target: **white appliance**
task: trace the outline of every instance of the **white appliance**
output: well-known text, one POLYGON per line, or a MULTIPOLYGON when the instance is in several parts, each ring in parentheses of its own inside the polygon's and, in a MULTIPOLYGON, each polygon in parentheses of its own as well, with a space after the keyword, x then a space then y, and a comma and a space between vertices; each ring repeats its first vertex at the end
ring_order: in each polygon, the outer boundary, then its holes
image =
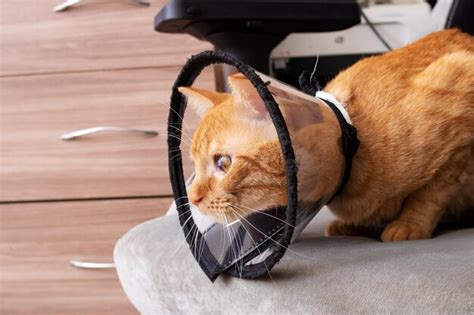
MULTIPOLYGON (((431 32, 443 29, 450 9, 453 4, 453 0, 438 0, 433 9, 425 0, 364 0, 359 2, 365 15, 376 30, 391 48, 398 48, 418 39, 431 32)), ((361 24, 342 31, 319 33, 298 33, 292 34, 275 47, 271 54, 272 69, 283 69, 290 58, 323 56, 362 55, 375 54, 385 52, 387 48, 371 28, 366 19, 361 16, 361 24)))

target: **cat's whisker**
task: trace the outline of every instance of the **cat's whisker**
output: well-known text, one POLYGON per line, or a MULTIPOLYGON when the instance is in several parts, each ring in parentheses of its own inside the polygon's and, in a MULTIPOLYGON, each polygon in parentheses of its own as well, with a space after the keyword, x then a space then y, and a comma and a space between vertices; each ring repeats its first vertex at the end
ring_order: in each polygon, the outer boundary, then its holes
POLYGON ((183 206, 188 205, 190 205, 192 203, 188 201, 189 202, 186 202, 176 207, 178 209, 183 206))
POLYGON ((232 227, 231 226, 236 224, 240 222, 240 221, 241 220, 237 219, 233 221, 228 224, 225 225, 226 229, 228 227, 232 227))
MULTIPOLYGON (((190 209, 188 210, 187 210, 184 212, 179 214, 178 217, 182 217, 181 216, 186 214, 187 213, 193 211, 190 209)), ((184 206, 186 205, 181 205, 184 206)))
MULTIPOLYGON (((231 226, 241 221, 238 218, 234 220, 235 221, 230 222, 225 225, 226 228, 231 226)), ((227 207, 228 206, 232 207, 232 204, 228 202, 225 202, 223 205, 227 207)))
POLYGON ((181 119, 181 123, 184 119, 177 111, 173 109, 170 105, 161 103, 162 104, 172 111, 181 119))
POLYGON ((200 249, 198 251, 199 255, 198 253, 198 261, 199 263, 202 256, 204 248, 204 242, 205 244, 204 239, 202 242, 201 240, 200 249))
MULTIPOLYGON (((225 232, 223 228, 221 231, 221 248, 219 252, 219 253, 223 253, 225 244, 225 232)), ((218 214, 222 219, 222 216, 220 212, 219 210, 218 214)))
POLYGON ((175 201, 180 200, 184 198, 187 198, 189 196, 181 196, 177 198, 176 197, 175 201))
MULTIPOLYGON (((246 225, 242 225, 243 227, 244 228, 254 244, 256 243, 251 234, 245 226, 246 225)), ((270 273, 270 271, 267 265, 264 260, 264 264, 267 271, 267 273, 272 281, 273 282, 274 282, 272 277, 270 273)), ((237 212, 231 205, 231 212, 232 210, 235 214, 237 212)), ((258 247, 256 248, 260 255, 262 254, 262 253, 258 247)), ((241 271, 243 268, 243 262, 242 260, 242 264, 241 271)))
MULTIPOLYGON (((198 243, 199 239, 198 236, 200 232, 197 228, 194 237, 194 256, 197 260, 199 263, 199 254, 198 243)), ((202 246, 203 242, 202 241, 200 245, 202 246)))
POLYGON ((195 258, 197 255, 197 250, 196 252, 197 247, 198 233, 199 232, 197 228, 196 231, 193 236, 193 240, 192 243, 194 244, 193 247, 193 254, 195 258))
POLYGON ((181 149, 179 148, 176 149, 168 150, 167 153, 172 153, 181 151, 181 149))
MULTIPOLYGON (((228 232, 229 236, 229 240, 230 248, 232 253, 232 257, 236 257, 238 253, 238 248, 234 247, 234 243, 236 247, 237 246, 239 245, 233 242, 235 241, 238 236, 235 232, 233 228, 233 227, 228 224, 224 226, 227 228, 225 230, 228 232)), ((226 217, 226 222, 228 222, 228 220, 226 217)))
MULTIPOLYGON (((238 238, 238 242, 237 247, 238 245, 238 251, 239 255, 241 255, 243 243, 244 239, 239 237, 238 233, 239 231, 238 229, 236 233, 235 233, 238 238)), ((242 278, 242 274, 244 265, 244 262, 241 258, 240 263, 240 278, 242 278)), ((245 226, 241 225, 244 229, 245 229, 245 226)), ((234 230, 234 227, 231 227, 232 230, 234 230)))
MULTIPOLYGON (((226 229, 222 229, 222 242, 220 254, 221 252, 224 255, 225 255, 224 248, 226 238, 227 234, 227 230, 226 229)), ((221 212, 219 211, 218 210, 217 215, 222 219, 220 220, 225 220, 221 212)), ((225 256, 220 257, 221 259, 225 258, 225 256)))
POLYGON ((182 130, 177 127, 170 124, 168 124, 168 127, 174 128, 176 130, 180 132, 181 132, 181 134, 187 137, 187 139, 191 141, 191 142, 193 141, 192 137, 182 130))
MULTIPOLYGON (((184 223, 181 225, 184 226, 191 220, 192 216, 190 216, 190 217, 186 219, 184 223)), ((180 215, 178 217, 182 215, 183 214, 180 215)), ((186 213, 182 213, 184 214, 186 213)))
POLYGON ((225 230, 227 233, 228 238, 229 240, 230 248, 231 252, 234 257, 236 256, 237 252, 233 245, 233 238, 231 232, 228 230, 231 230, 233 234, 234 230, 230 227, 231 228, 228 228, 229 224, 228 218, 222 210, 219 210, 219 213, 220 211, 222 217, 226 223, 225 228, 226 226, 225 230))
POLYGON ((190 209, 178 215, 178 218, 192 211, 192 209, 190 209))
POLYGON ((172 161, 177 158, 181 156, 182 153, 180 152, 178 153, 170 158, 169 157, 169 161, 172 161))
POLYGON ((171 150, 170 153, 174 153, 176 154, 172 157, 175 157, 180 155, 183 153, 179 150, 175 151, 172 152, 171 150))
POLYGON ((177 135, 173 134, 169 134, 167 135, 173 138, 177 139, 182 143, 186 144, 189 147, 191 147, 191 144, 188 142, 184 140, 180 137, 177 135))
MULTIPOLYGON (((192 134, 188 128, 187 128, 186 124, 182 123, 184 122, 184 118, 175 110, 169 105, 163 105, 169 108, 167 109, 169 109, 179 117, 181 121, 181 125, 184 126, 185 129, 191 134, 192 134)), ((170 125, 169 123, 168 125, 170 125)))
MULTIPOLYGON (((233 259, 238 259, 241 257, 236 255, 242 254, 241 253, 241 248, 238 248, 242 246, 242 240, 239 241, 238 236, 239 238, 238 233, 235 232, 234 229, 233 223, 230 223, 225 226, 232 230, 235 236, 234 236, 240 244, 237 244, 235 245, 239 247, 237 248, 236 248, 233 255, 233 259)), ((240 260, 239 275, 240 278, 242 278, 243 264, 243 260, 240 260)), ((239 265, 239 261, 237 261, 236 263, 238 267, 239 265)), ((240 226, 244 227, 244 229, 246 228, 242 225, 240 226)), ((232 211, 233 211, 232 207, 231 210, 232 211)), ((233 244, 233 243, 234 242, 230 243, 233 244)))
POLYGON ((230 206, 239 208, 244 211, 246 209, 250 210, 250 211, 259 213, 267 216, 277 220, 291 227, 295 228, 295 226, 288 223, 284 220, 268 213, 244 206, 245 205, 237 205, 231 204, 229 203, 230 206), (243 207, 244 209, 241 208, 243 207))
POLYGON ((272 238, 264 233, 260 230, 258 229, 252 224, 244 217, 240 215, 236 212, 237 216, 238 215, 251 226, 263 236, 268 238, 268 239, 272 241, 277 245, 285 249, 298 255, 307 259, 318 261, 318 260, 313 257, 310 257, 300 253, 292 249, 287 246, 284 246, 277 241, 272 238))
MULTIPOLYGON (((172 150, 190 150, 188 149, 192 146, 186 141, 182 141, 181 139, 183 138, 180 138, 174 134, 170 136, 172 137, 180 140, 181 142, 179 146, 176 146, 172 147, 172 150)), ((169 151, 171 151, 170 149, 169 151)))
POLYGON ((174 251, 170 257, 171 258, 176 254, 186 241, 186 240, 191 232, 193 232, 194 229, 197 229, 197 226, 194 224, 192 228, 190 230, 187 235, 185 235, 184 239, 182 241, 178 246, 176 250, 174 251))

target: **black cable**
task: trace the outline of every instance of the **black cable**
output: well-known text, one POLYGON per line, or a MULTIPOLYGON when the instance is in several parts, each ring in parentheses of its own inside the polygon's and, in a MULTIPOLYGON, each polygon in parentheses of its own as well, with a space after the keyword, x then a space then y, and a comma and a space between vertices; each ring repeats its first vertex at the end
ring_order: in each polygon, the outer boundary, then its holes
POLYGON ((377 30, 373 24, 368 18, 359 5, 359 10, 361 15, 366 21, 368 25, 371 29, 373 32, 383 44, 389 51, 393 50, 392 48, 383 37, 377 30))

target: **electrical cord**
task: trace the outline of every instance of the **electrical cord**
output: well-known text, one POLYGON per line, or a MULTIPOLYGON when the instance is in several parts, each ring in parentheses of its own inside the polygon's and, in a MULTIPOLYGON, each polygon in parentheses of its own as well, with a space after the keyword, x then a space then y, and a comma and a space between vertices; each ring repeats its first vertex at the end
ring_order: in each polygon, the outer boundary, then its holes
POLYGON ((373 23, 371 22, 363 11, 361 7, 359 5, 359 10, 361 15, 366 21, 368 25, 377 37, 389 51, 393 50, 392 48, 378 31, 375 27, 373 23))

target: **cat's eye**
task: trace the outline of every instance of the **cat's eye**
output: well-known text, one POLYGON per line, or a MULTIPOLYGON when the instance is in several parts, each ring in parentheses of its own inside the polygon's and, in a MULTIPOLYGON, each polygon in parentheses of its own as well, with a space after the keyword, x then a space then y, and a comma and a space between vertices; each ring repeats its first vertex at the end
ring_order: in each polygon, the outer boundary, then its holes
POLYGON ((216 167, 216 169, 224 173, 227 173, 232 163, 232 160, 230 156, 226 155, 221 155, 219 154, 214 156, 214 163, 216 167))

